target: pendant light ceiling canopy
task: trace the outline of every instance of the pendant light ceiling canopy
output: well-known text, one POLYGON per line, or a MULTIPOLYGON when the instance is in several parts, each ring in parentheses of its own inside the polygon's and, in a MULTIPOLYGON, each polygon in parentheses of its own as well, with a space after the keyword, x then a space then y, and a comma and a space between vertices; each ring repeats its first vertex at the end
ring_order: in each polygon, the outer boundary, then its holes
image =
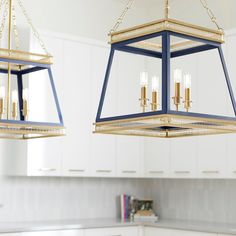
POLYGON ((213 50, 217 51, 231 101, 234 112, 236 116, 236 104, 227 69, 222 49, 222 45, 224 42, 224 32, 219 26, 216 19, 205 0, 200 1, 210 17, 211 21, 216 25, 216 29, 211 29, 183 22, 169 18, 169 1, 165 0, 165 15, 164 19, 137 26, 123 30, 117 31, 124 18, 134 2, 134 0, 130 0, 121 16, 116 23, 110 33, 111 41, 111 47, 109 59, 107 67, 95 124, 95 133, 125 135, 144 136, 164 138, 170 138, 190 136, 218 134, 232 133, 236 133, 236 118, 232 117, 199 113, 195 113, 190 111, 192 105, 191 96, 191 74, 185 74, 184 79, 184 98, 181 97, 181 86, 182 74, 181 70, 176 69, 173 74, 173 80, 171 77, 171 60, 182 57, 202 52, 207 52, 213 50), (147 95, 148 85, 147 87, 148 76, 146 72, 141 72, 140 77, 140 105, 142 112, 130 114, 106 117, 101 117, 102 113, 111 71, 114 61, 114 54, 120 52, 146 57, 160 61, 162 70, 160 92, 158 87, 159 82, 157 77, 152 77, 152 86, 151 101, 149 102, 147 95), (171 92, 172 80, 173 84, 174 96, 171 96, 171 92), (161 98, 159 104, 159 93, 161 98), (179 109, 183 106, 182 110, 179 109), (172 102, 174 106, 173 110, 172 102), (150 110, 148 109, 150 104, 150 110))
MULTIPOLYGON (((0 47, 0 74, 1 78, 0 93, 0 138, 21 139, 25 139, 61 136, 65 134, 65 129, 54 83, 51 69, 52 61, 52 57, 48 52, 44 44, 20 0, 0 0, 0 7, 1 22, 0 27, 0 36, 1 44, 4 44, 3 39, 8 39, 4 42, 7 46, 6 48, 0 47), (58 122, 54 123, 48 122, 40 122, 31 120, 31 113, 29 105, 29 94, 30 86, 28 88, 29 80, 35 79, 36 87, 39 82, 40 78, 29 78, 39 71, 45 71, 51 90, 58 117, 58 122), (46 54, 33 53, 20 50, 20 37, 16 21, 16 9, 19 9, 25 18, 38 42, 46 54), (6 30, 6 37, 4 37, 4 33, 6 30)), ((45 91, 40 91, 41 96, 35 99, 38 100, 48 99, 48 96, 43 98, 45 91)), ((38 111, 40 115, 43 112, 38 111)))

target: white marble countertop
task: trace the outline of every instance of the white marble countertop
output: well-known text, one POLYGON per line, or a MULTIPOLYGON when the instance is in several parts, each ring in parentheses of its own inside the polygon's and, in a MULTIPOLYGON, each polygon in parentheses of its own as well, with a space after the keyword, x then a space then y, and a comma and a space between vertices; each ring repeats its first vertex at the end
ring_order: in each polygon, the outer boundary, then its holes
POLYGON ((210 223, 197 221, 175 220, 162 219, 155 223, 144 222, 142 223, 127 221, 129 222, 123 222, 117 219, 80 219, 76 220, 49 221, 25 222, 0 222, 0 233, 14 233, 21 232, 44 231, 58 230, 81 229, 101 228, 110 227, 116 227, 137 226, 141 226, 139 225, 154 227, 173 229, 178 230, 182 230, 203 232, 223 234, 227 234, 236 235, 236 224, 216 223, 210 223))

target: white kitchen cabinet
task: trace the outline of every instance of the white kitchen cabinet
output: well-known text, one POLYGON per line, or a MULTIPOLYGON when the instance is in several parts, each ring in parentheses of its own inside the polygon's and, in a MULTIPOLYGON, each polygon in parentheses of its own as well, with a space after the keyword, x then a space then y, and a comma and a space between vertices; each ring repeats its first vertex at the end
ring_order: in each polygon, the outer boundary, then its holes
MULTIPOLYGON (((92 176, 105 177, 110 177, 115 176, 116 154, 116 136, 110 135, 92 134, 94 128, 92 124, 95 122, 96 113, 97 111, 101 94, 103 82, 107 64, 109 52, 108 48, 93 46, 91 54, 91 95, 91 104, 92 111, 89 118, 90 124, 91 142, 90 151, 91 149, 90 169, 90 173, 92 176)), ((116 80, 109 80, 109 83, 106 97, 105 98, 103 109, 102 116, 103 117, 114 114, 116 110, 116 101, 115 103, 116 95, 116 80)), ((115 74, 115 69, 113 66, 111 73, 115 74)))
POLYGON ((90 73, 90 62, 91 48, 89 45, 77 42, 68 41, 64 43, 64 79, 63 84, 64 90, 61 99, 64 101, 63 112, 66 128, 66 135, 64 139, 63 150, 63 176, 85 176, 89 175, 89 161, 91 152, 90 151, 90 139, 91 135, 90 131, 91 123, 90 116, 91 112, 90 101, 90 92, 91 88, 90 73), (78 69, 78 64, 81 67, 78 69))
MULTIPOLYGON (((228 113, 227 110, 226 105, 229 100, 229 96, 226 85, 222 67, 220 60, 219 55, 216 50, 213 50, 209 53, 205 52, 201 54, 202 56, 198 58, 198 76, 199 80, 198 87, 198 102, 199 112, 212 115, 220 115, 224 116, 228 113), (209 62, 215 65, 214 68, 209 66, 209 62)), ((198 137, 197 165, 198 173, 197 173, 199 178, 226 178, 226 169, 227 143, 226 145, 228 135, 211 135, 209 136, 202 136, 198 137)))
POLYGON ((144 142, 144 171, 145 177, 155 178, 169 177, 170 173, 170 140, 165 139, 147 138, 144 142))
POLYGON ((139 228, 137 227, 129 226, 131 227, 127 227, 111 228, 103 228, 89 229, 85 230, 85 235, 83 236, 139 236, 139 228))
POLYGON ((76 230, 78 229, 74 230, 63 230, 47 231, 42 231, 26 232, 23 233, 19 236, 84 236, 84 230, 78 230, 80 229, 76 230))
POLYGON ((218 234, 218 236, 229 236, 233 234, 231 234, 218 234))
POLYGON ((236 135, 234 134, 229 134, 227 138, 227 150, 226 155, 227 159, 226 165, 227 177, 232 179, 236 178, 236 160, 235 156, 236 150, 235 139, 236 141, 236 135))
POLYGON ((178 236, 217 236, 217 234, 206 233, 202 232, 189 231, 181 230, 177 230, 161 228, 149 227, 145 227, 144 232, 144 236, 178 236))
POLYGON ((117 138, 117 176, 122 177, 137 177, 141 176, 141 166, 142 150, 142 146, 141 139, 138 137, 129 137, 123 136, 117 138))
MULTIPOLYGON (((63 138, 44 139, 37 139, 26 141, 14 141, 10 140, 6 142, 5 148, 7 157, 5 162, 6 166, 6 174, 15 175, 38 176, 61 176, 62 146, 63 138)), ((58 120, 52 95, 52 93, 48 77, 45 77, 45 72, 35 72, 29 78, 28 84, 29 88, 29 121, 50 122, 58 122, 58 120)), ((52 69, 59 98, 61 98, 62 85, 61 87, 63 69, 62 68, 63 63, 62 62, 63 55, 62 51, 57 49, 63 47, 63 40, 50 37, 43 37, 50 50, 50 52, 55 55, 54 65, 53 65, 52 69)), ((32 51, 37 52, 39 46, 32 40, 30 47, 32 51)))
MULTIPOLYGON (((8 157, 4 159, 4 172, 11 175, 42 176, 75 176, 116 177, 177 178, 236 178, 235 143, 235 135, 211 136, 177 139, 160 139, 123 136, 92 134, 94 128, 92 124, 95 120, 109 54, 109 48, 95 42, 65 38, 44 32, 43 37, 49 50, 54 56, 53 72, 59 99, 67 130, 67 136, 62 138, 31 140, 27 142, 9 141, 3 141, 2 153, 8 157)), ((148 65, 151 69, 151 74, 155 74, 158 65, 145 63, 142 57, 132 57, 128 53, 121 56, 118 52, 115 57, 104 105, 102 117, 121 115, 140 112, 140 105, 138 100, 140 95, 139 72, 145 70, 148 65)), ((217 64, 218 57, 214 57, 206 53, 208 57, 204 59, 199 57, 189 59, 189 65, 184 65, 183 70, 193 72, 193 106, 192 111, 216 114, 219 109, 223 114, 229 114, 230 108, 227 102, 228 92, 222 89, 225 85, 224 78, 218 68, 209 72, 205 69, 210 60, 217 64), (206 88, 212 88, 208 94, 206 88), (221 95, 216 97, 214 92, 221 95), (212 78, 207 81, 206 77, 212 78)), ((30 113, 32 118, 55 119, 55 113, 52 102, 41 99, 47 105, 44 112, 39 112, 37 106, 33 106, 31 101, 30 113), (32 115, 36 110, 35 117, 32 115)), ((235 57, 235 36, 230 36, 227 42, 227 60, 232 79, 236 74, 234 65, 235 57)), ((37 94, 40 88, 32 86, 35 83, 29 83, 37 94)), ((185 61, 181 59, 174 67, 180 66, 185 61)), ((233 86, 236 90, 236 83, 232 80, 233 86)), ((32 48, 37 48, 33 41, 32 48)), ((47 88, 44 93, 48 94, 47 88)))
MULTIPOLYGON (((136 56, 130 53, 126 53, 118 52, 116 56, 118 70, 117 71, 117 102, 118 106, 117 111, 117 115, 123 116, 131 114, 140 113, 141 111, 139 97, 140 99, 140 72, 145 70, 145 57, 136 56)), ((118 136, 117 139, 117 175, 123 177, 141 177, 143 174, 141 168, 143 165, 142 161, 143 157, 143 138, 138 137, 126 136, 118 136)))
POLYGON ((23 236, 23 233, 0 233, 1 236, 23 236))
POLYGON ((207 137, 207 136, 199 138, 198 139, 198 176, 201 178, 222 178, 226 177, 226 138, 225 134, 220 136, 213 136, 207 137))
MULTIPOLYGON (((27 174, 31 176, 61 176, 62 174, 61 168, 63 145, 64 138, 62 136, 58 138, 29 140, 27 143, 27 160, 28 158, 27 174)), ((58 119, 54 100, 52 96, 52 91, 49 83, 49 79, 46 71, 45 71, 37 75, 36 73, 37 79, 33 73, 31 78, 29 78, 29 89, 30 93, 29 108, 30 109, 29 120, 41 121, 48 122, 58 122, 58 119)), ((52 66, 52 71, 57 92, 62 111, 64 107, 62 103, 63 88, 63 51, 57 48, 63 48, 63 40, 51 36, 43 35, 44 40, 52 55, 54 55, 54 62, 52 66)), ((33 51, 37 51, 41 48, 36 41, 32 40, 31 43, 31 48, 33 51)))
POLYGON ((172 140, 171 145, 171 151, 170 164, 171 162, 170 168, 171 172, 170 176, 176 178, 195 178, 197 173, 196 174, 197 158, 197 142, 196 138, 192 138, 188 137, 189 138, 174 139, 172 140))
MULTIPOLYGON (((227 59, 227 63, 228 69, 230 73, 230 77, 235 97, 236 95, 236 83, 234 78, 236 77, 236 70, 235 66, 236 54, 236 46, 235 42, 236 38, 236 35, 232 35, 234 36, 227 37, 226 51, 227 59)), ((232 178, 236 178, 236 157, 235 159, 236 145, 235 146, 236 135, 234 134, 229 134, 227 137, 227 167, 226 165, 227 173, 227 177, 232 178)), ((232 108, 231 103, 227 110, 232 113, 232 108)))

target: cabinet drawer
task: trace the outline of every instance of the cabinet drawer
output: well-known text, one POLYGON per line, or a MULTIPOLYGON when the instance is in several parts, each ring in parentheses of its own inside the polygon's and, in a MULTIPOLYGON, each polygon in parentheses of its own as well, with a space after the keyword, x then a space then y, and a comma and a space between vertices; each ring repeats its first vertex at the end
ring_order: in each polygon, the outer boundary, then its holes
POLYGON ((85 236, 138 236, 138 227, 121 227, 119 228, 103 228, 91 229, 85 230, 85 236))
MULTIPOLYGON (((64 230, 48 231, 42 231, 32 232, 20 233, 22 234, 18 236, 84 236, 84 230, 79 230, 79 229, 77 230, 64 230)), ((15 235, 13 236, 17 236, 19 235, 15 235)))
POLYGON ((145 227, 144 234, 144 236, 217 236, 217 234, 206 233, 202 232, 189 231, 181 230, 176 230, 160 228, 150 227, 145 227))

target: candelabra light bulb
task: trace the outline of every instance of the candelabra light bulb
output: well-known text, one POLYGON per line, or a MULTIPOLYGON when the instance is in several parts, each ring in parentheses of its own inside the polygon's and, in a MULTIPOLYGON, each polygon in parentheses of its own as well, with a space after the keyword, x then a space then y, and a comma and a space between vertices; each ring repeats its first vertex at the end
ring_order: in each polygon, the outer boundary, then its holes
POLYGON ((141 87, 146 87, 148 84, 148 73, 146 72, 141 72, 140 75, 140 83, 141 87))
POLYGON ((182 70, 180 69, 175 69, 174 72, 174 82, 177 83, 181 83, 182 79, 182 70))
POLYGON ((18 94, 17 90, 13 90, 12 93, 12 102, 16 102, 17 104, 18 100, 18 94))
POLYGON ((26 89, 23 89, 23 100, 28 100, 29 98, 29 92, 28 88, 24 88, 26 89))
POLYGON ((4 99, 6 94, 5 87, 6 86, 0 86, 0 98, 4 99))
POLYGON ((159 89, 159 77, 155 76, 153 76, 152 79, 152 92, 157 92, 159 89))
POLYGON ((190 74, 186 74, 184 77, 184 85, 185 89, 189 88, 190 90, 191 86, 191 75, 190 74))

